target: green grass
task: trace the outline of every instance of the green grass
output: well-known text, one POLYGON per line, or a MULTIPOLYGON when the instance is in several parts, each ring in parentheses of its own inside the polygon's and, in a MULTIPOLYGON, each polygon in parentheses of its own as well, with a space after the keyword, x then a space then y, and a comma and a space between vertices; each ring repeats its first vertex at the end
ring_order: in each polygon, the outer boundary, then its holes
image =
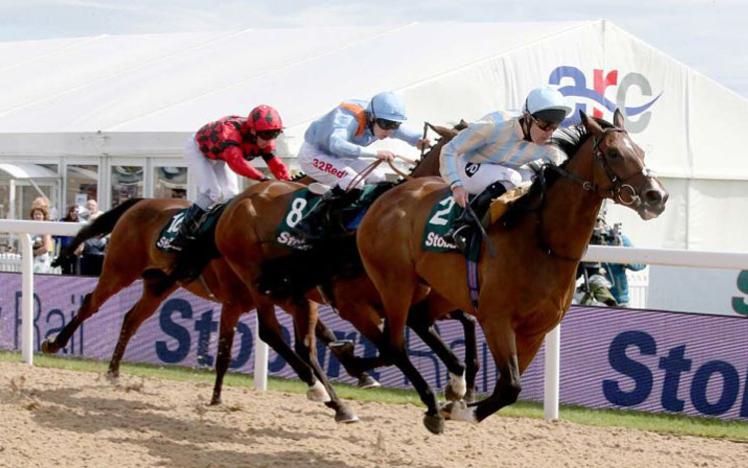
MULTIPOLYGON (((560 409, 561 420, 592 426, 617 427, 631 428, 672 434, 725 439, 748 443, 748 422, 738 421, 725 421, 717 419, 617 410, 595 410, 583 407, 562 405, 560 409)), ((204 382, 213 385, 214 375, 211 370, 195 369, 176 366, 158 366, 146 364, 122 364, 121 369, 122 374, 182 381, 204 382)), ((398 404, 422 405, 415 391, 394 389, 375 389, 363 390, 343 384, 336 384, 336 390, 342 398, 398 404)), ((34 365, 41 367, 65 369, 85 372, 106 373, 108 363, 101 361, 67 358, 52 356, 34 355, 34 365)), ((527 402, 520 402, 501 410, 500 415, 506 417, 544 418, 542 404, 527 402)), ((297 380, 270 378, 268 382, 268 390, 303 394, 307 390, 306 385, 297 380)), ((227 373, 224 385, 235 387, 250 387, 253 383, 252 378, 244 374, 227 373)), ((0 361, 11 362, 20 362, 20 353, 0 351, 0 361)))

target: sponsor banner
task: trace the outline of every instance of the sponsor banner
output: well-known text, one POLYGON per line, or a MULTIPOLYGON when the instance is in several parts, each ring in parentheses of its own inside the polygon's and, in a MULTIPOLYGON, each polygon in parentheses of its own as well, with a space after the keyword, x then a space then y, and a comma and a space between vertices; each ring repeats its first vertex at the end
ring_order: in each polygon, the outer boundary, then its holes
MULTIPOLYGON (((599 408, 621 408, 748 420, 748 356, 744 351, 745 338, 748 334, 748 321, 738 318, 619 309, 574 307, 564 319, 561 336, 561 402, 599 408)), ((221 306, 179 290, 170 296, 140 328, 128 345, 125 361, 213 368, 215 361, 221 306)), ((71 319, 86 294, 95 286, 96 278, 84 278, 37 275, 35 279, 34 324, 37 350, 42 339, 55 334, 71 319)), ((76 332, 68 345, 59 354, 109 360, 117 339, 123 316, 138 301, 142 288, 138 282, 112 298, 76 332)), ((0 348, 20 350, 21 314, 21 274, 1 273, 0 278, 0 348)), ((410 358, 434 389, 442 389, 448 381, 448 371, 435 355, 409 330, 406 335, 410 358)), ((254 338, 254 314, 244 314, 238 323, 232 355, 231 371, 249 373, 253 372, 254 338)), ((321 317, 339 338, 354 341, 358 355, 373 356, 376 349, 328 307, 321 307, 321 317)), ((542 401, 544 352, 542 348, 522 379, 521 399, 542 401)), ((481 367, 477 382, 479 393, 491 393, 498 375, 484 337, 478 330, 478 351, 481 367)), ((443 321, 436 325, 445 342, 461 356, 465 356, 462 326, 457 321, 443 321)), ((349 383, 355 383, 326 348, 318 346, 319 360, 331 378, 349 383)), ((373 370, 373 375, 388 387, 410 388, 409 383, 395 367, 373 370)), ((274 376, 289 378, 297 377, 284 360, 271 350, 269 356, 269 373, 274 376)), ((277 311, 284 336, 290 343, 293 323, 285 313, 277 311)))

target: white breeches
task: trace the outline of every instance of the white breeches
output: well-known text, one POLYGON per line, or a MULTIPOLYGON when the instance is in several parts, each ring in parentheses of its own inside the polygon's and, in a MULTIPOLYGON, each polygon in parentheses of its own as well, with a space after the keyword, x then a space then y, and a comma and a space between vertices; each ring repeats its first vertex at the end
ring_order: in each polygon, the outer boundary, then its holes
POLYGON ((511 168, 497 164, 489 163, 477 164, 468 162, 462 158, 458 159, 458 174, 464 187, 469 194, 478 194, 484 191, 486 187, 499 180, 507 190, 514 188, 520 185, 524 182, 530 181, 534 178, 534 174, 532 170, 524 167, 517 169, 511 168))
POLYGON ((185 146, 184 154, 189 170, 197 183, 197 195, 196 204, 205 211, 213 205, 226 200, 238 194, 238 177, 228 166, 224 160, 213 160, 203 156, 193 135, 185 146))
MULTIPOLYGON (((344 189, 348 189, 348 187, 358 175, 374 162, 373 160, 364 160, 353 158, 339 158, 324 152, 305 142, 299 151, 298 160, 300 168, 309 176, 319 182, 332 187, 337 185, 344 189)), ((385 180, 385 173, 381 165, 368 175, 365 180, 356 184, 356 188, 361 188, 364 183, 377 183, 385 180)))

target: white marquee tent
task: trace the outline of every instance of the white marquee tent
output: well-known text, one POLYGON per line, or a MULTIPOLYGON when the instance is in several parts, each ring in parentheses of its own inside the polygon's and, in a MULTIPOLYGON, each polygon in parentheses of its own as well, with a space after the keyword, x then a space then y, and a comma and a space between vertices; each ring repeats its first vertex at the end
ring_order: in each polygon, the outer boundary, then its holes
POLYGON ((26 162, 38 157, 100 158, 166 155, 178 158, 185 139, 205 122, 227 114, 244 114, 255 104, 268 103, 280 108, 288 128, 284 142, 286 154, 293 155, 309 122, 345 98, 365 98, 381 90, 393 90, 405 97, 413 124, 419 127, 425 119, 439 124, 477 118, 494 109, 519 108, 526 93, 533 87, 553 83, 582 109, 610 119, 614 106, 625 107, 633 137, 648 153, 648 165, 662 176, 672 197, 663 217, 645 224, 626 209, 610 208, 610 219, 624 221, 624 229, 639 246, 745 251, 744 238, 748 208, 748 158, 742 144, 742 125, 748 121, 748 101, 606 21, 552 23, 420 23, 397 26, 253 30, 212 33, 110 36, 0 43, 0 163, 26 162))

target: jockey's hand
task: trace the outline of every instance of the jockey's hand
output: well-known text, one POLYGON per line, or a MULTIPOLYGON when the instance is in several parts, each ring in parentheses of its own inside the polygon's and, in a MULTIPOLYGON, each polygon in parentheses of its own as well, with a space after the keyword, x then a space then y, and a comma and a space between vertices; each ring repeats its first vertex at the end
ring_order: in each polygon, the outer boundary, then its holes
POLYGON ((419 139, 417 143, 416 144, 416 148, 420 150, 427 149, 431 147, 432 145, 429 139, 427 138, 422 138, 424 139, 419 139))
POLYGON ((378 150, 377 153, 376 157, 381 160, 388 161, 392 161, 395 159, 395 155, 392 151, 386 150, 378 150))
POLYGON ((455 202, 461 207, 465 208, 468 202, 468 193, 464 187, 460 186, 454 186, 452 189, 452 195, 455 202))

